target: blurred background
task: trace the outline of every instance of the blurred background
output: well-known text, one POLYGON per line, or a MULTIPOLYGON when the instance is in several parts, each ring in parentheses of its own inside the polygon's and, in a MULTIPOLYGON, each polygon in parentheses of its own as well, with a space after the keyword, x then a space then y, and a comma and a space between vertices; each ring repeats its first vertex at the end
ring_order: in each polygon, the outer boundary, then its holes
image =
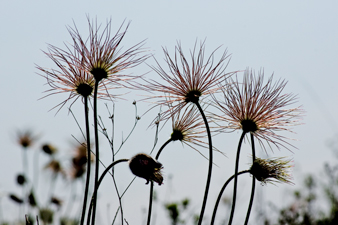
MULTIPOLYGON (((45 79, 37 74, 36 65, 48 68, 55 68, 54 64, 41 52, 50 44, 63 48, 64 44, 72 42, 66 26, 75 27, 86 37, 88 33, 87 15, 105 25, 107 20, 112 19, 112 33, 118 29, 124 21, 131 23, 122 44, 126 49, 145 39, 145 46, 165 69, 162 47, 166 47, 172 54, 178 41, 188 56, 196 41, 205 40, 206 56, 221 45, 216 57, 227 50, 231 57, 227 72, 251 68, 256 71, 263 70, 266 77, 274 74, 275 79, 285 79, 288 83, 283 93, 293 93, 298 96, 298 103, 293 106, 302 105, 306 112, 302 125, 294 127, 294 133, 283 133, 297 149, 273 149, 266 152, 258 147, 258 156, 263 158, 285 156, 293 158, 294 163, 293 176, 295 185, 291 186, 286 184, 258 186, 251 224, 259 224, 258 208, 274 218, 274 210, 267 202, 272 202, 279 207, 287 205, 292 199, 290 193, 303 187, 303 181, 307 174, 313 174, 320 179, 323 175, 323 164, 337 162, 334 150, 337 145, 337 128, 338 38, 338 2, 334 1, 208 1, 98 1, 63 1, 8 1, 2 4, 0 11, 1 40, 0 45, 0 61, 3 83, 0 89, 1 107, 0 164, 1 222, 14 220, 19 216, 18 206, 7 197, 10 192, 21 196, 20 186, 16 182, 16 176, 22 172, 22 150, 17 140, 19 132, 30 130, 37 138, 27 153, 29 166, 33 166, 34 151, 41 151, 41 144, 52 143, 58 150, 57 156, 67 169, 71 166, 70 158, 74 156, 78 140, 83 141, 81 133, 76 121, 84 128, 83 106, 79 100, 71 108, 76 120, 68 110, 69 104, 58 112, 50 109, 67 98, 67 94, 55 95, 42 99, 48 87, 45 79)), ((166 148, 159 161, 164 165, 164 185, 155 187, 157 199, 154 205, 153 224, 171 224, 164 204, 190 199, 188 211, 185 218, 187 224, 193 224, 193 215, 200 211, 207 173, 208 161, 192 149, 179 143, 173 143, 166 148)), ((159 111, 158 107, 143 115, 153 104, 140 101, 149 93, 131 91, 115 102, 101 101, 99 112, 109 133, 113 131, 107 108, 115 114, 114 143, 117 149, 132 129, 135 119, 135 108, 132 102, 137 101, 137 115, 142 116, 131 136, 116 157, 129 158, 140 152, 150 153, 154 143, 156 129, 148 127, 159 111)), ((233 174, 237 142, 241 133, 236 132, 229 134, 215 136, 214 145, 225 153, 226 157, 216 153, 214 171, 205 217, 208 222, 221 185, 233 174)), ((149 192, 149 188, 142 179, 136 179, 122 199, 125 217, 129 224, 145 224, 149 192)), ((111 224, 118 206, 114 185, 108 177, 103 183, 99 193, 98 224, 111 224)), ((82 179, 75 182, 60 177, 53 192, 67 204, 73 186, 78 194, 71 209, 67 211, 66 206, 58 211, 58 216, 67 215, 74 217, 79 211, 79 204, 82 200, 82 179)), ((47 200, 51 174, 44 168, 48 162, 48 156, 44 155, 39 158, 39 200, 43 205, 47 200)), ((241 208, 246 211, 252 179, 240 179, 238 202, 238 210, 233 224, 243 224, 241 208)), ((116 177, 119 189, 123 191, 134 177, 125 163, 116 168, 116 177)), ((135 75, 146 74, 146 78, 157 79, 157 74, 147 65, 155 65, 154 58, 149 58, 145 63, 126 72, 135 75)), ((102 161, 107 166, 111 161, 111 153, 108 141, 102 136, 100 140, 102 161)), ((171 124, 169 123, 160 131, 155 152, 170 136, 171 124)), ((246 143, 242 152, 241 169, 248 169, 250 161, 250 147, 246 143)), ((227 218, 229 212, 225 205, 218 213, 219 224, 227 218)), ((231 184, 224 196, 232 195, 231 184)), ((30 168, 28 172, 32 178, 34 170, 30 168)), ((325 207, 325 203, 320 201, 317 205, 325 207)), ((207 155, 207 149, 200 150, 207 155)))

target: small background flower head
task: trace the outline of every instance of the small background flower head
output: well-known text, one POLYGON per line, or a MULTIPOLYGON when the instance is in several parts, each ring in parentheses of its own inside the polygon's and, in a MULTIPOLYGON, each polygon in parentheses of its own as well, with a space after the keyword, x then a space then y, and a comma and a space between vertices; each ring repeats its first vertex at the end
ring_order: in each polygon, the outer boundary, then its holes
POLYGON ((19 144, 20 145, 25 149, 32 146, 34 143, 38 138, 38 136, 34 134, 33 133, 31 130, 24 130, 22 131, 17 131, 17 140, 19 144))
POLYGON ((42 146, 42 151, 47 154, 50 155, 54 155, 57 151, 56 147, 52 146, 54 145, 49 144, 45 144, 43 145, 42 146))
POLYGON ((141 153, 136 155, 129 160, 129 165, 130 169, 135 176, 141 177, 147 180, 148 185, 149 181, 153 181, 159 184, 160 186, 163 182, 163 178, 161 173, 161 169, 163 168, 161 163, 158 162, 150 156, 146 154, 141 153))
POLYGON ((58 160, 53 159, 49 161, 50 162, 46 164, 45 169, 47 169, 51 171, 52 172, 54 177, 59 174, 65 175, 65 172, 61 164, 58 160))
POLYGON ((25 185, 25 184, 27 181, 24 175, 22 174, 18 174, 17 176, 17 180, 16 178, 18 184, 21 185, 25 185))
POLYGON ((54 196, 52 196, 50 200, 50 202, 57 206, 59 208, 62 206, 63 202, 62 200, 54 196))

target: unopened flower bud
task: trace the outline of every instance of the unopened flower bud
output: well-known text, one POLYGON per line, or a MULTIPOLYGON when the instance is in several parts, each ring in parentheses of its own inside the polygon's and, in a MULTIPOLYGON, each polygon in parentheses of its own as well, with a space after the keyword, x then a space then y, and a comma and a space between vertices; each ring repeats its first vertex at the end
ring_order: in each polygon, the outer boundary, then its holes
POLYGON ((146 154, 140 153, 131 158, 129 162, 129 166, 133 174, 139 177, 143 178, 147 180, 148 185, 149 181, 153 181, 159 184, 160 186, 163 182, 163 178, 161 173, 161 169, 163 168, 161 163, 158 162, 150 156, 146 154))
POLYGON ((44 144, 42 147, 42 149, 46 154, 51 155, 52 155, 57 152, 57 149, 53 146, 49 144, 44 144))
POLYGON ((17 177, 17 183, 20 185, 24 185, 26 183, 26 179, 24 175, 23 174, 19 174, 17 177))

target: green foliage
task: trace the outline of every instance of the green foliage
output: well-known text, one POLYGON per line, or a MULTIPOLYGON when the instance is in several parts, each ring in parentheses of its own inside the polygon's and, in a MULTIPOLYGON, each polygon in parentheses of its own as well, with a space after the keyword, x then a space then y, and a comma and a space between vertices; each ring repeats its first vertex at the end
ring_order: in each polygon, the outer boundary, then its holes
POLYGON ((44 224, 49 224, 53 223, 54 212, 52 210, 45 208, 44 209, 40 209, 40 220, 44 222, 44 224))
POLYGON ((266 225, 274 224, 283 225, 334 225, 338 224, 338 167, 330 165, 327 162, 324 167, 324 174, 325 172, 324 180, 318 179, 313 175, 306 176, 304 180, 303 188, 294 192, 293 198, 294 198, 290 205, 279 210, 278 219, 275 224, 271 218, 267 218, 265 222, 266 225), (328 210, 324 211, 318 207, 318 202, 326 202, 326 207, 328 210))
POLYGON ((185 212, 188 208, 190 201, 188 198, 186 198, 179 202, 176 202, 165 204, 165 207, 168 212, 170 220, 172 225, 183 224, 185 224, 185 220, 181 219, 181 214, 185 212))

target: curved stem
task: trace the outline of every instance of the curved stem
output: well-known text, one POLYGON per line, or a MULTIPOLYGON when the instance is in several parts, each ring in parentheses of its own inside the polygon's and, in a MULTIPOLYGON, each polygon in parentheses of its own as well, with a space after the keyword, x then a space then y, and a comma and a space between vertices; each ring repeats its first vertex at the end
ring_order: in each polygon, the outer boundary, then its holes
POLYGON ((239 160, 241 147, 243 140, 245 136, 246 132, 243 131, 242 136, 241 134, 240 140, 238 146, 236 159, 235 172, 234 176, 235 176, 234 184, 233 197, 231 212, 228 225, 232 224, 236 202, 237 189, 238 175, 239 160))
POLYGON ((109 170, 117 164, 123 162, 129 161, 129 159, 120 159, 118 160, 117 160, 110 164, 101 175, 98 181, 98 183, 97 187, 99 187, 104 177, 109 171, 109 170))
POLYGON ((209 161, 208 174, 207 178, 206 185, 203 202, 202 204, 201 211, 199 217, 198 225, 201 225, 205 209, 208 196, 209 189, 210 185, 212 170, 213 163, 213 159, 212 140, 210 130, 207 120, 202 108, 199 103, 200 102, 194 102, 195 104, 198 108, 203 119, 205 124, 208 137, 209 149, 209 161))
POLYGON ((87 158, 87 170, 85 187, 83 204, 81 217, 80 224, 81 225, 83 225, 84 224, 85 214, 87 202, 88 194, 90 179, 90 174, 91 164, 90 166, 91 160, 90 139, 89 123, 88 106, 88 97, 84 97, 85 119, 86 132, 87 158))
POLYGON ((95 144, 95 172, 94 183, 94 187, 93 200, 92 198, 93 203, 92 222, 91 224, 94 225, 95 223, 96 206, 97 202, 97 194, 98 184, 99 164, 99 146, 98 129, 97 110, 97 92, 99 81, 96 80, 95 82, 93 102, 94 116, 94 124, 95 144))
MULTIPOLYGON (((255 190, 255 185, 256 179, 253 175, 252 178, 252 184, 251 195, 249 204, 247 213, 245 223, 245 225, 247 225, 249 220, 251 210, 254 198, 255 190)), ((255 150, 254 137, 252 133, 250 133, 251 138, 252 150, 252 154, 253 164, 256 158, 255 154, 255 150)))
MULTIPOLYGON (((117 160, 110 164, 104 171, 101 175, 97 183, 97 189, 98 189, 102 181, 105 176, 109 171, 109 170, 117 164, 123 162, 129 161, 129 159, 121 159, 117 160)), ((91 200, 91 203, 88 210, 88 214, 87 219, 88 217, 89 219, 93 210, 94 204, 94 193, 93 196, 91 200)), ((91 224, 90 223, 90 220, 88 219, 87 221, 87 225, 91 224)), ((93 224, 93 221, 92 222, 93 224)))
MULTIPOLYGON (((149 205, 148 210, 147 225, 150 225, 151 217, 152 208, 153 192, 153 188, 154 184, 152 180, 150 183, 150 190, 149 205)), ((173 140, 171 138, 169 139, 162 145, 157 154, 155 158, 157 161, 162 151, 166 146, 167 145, 173 140)))
POLYGON ((172 140, 171 138, 169 139, 162 145, 157 154, 155 158, 157 161, 162 151, 172 140))
MULTIPOLYGON (((227 186, 230 182, 235 176, 236 175, 232 175, 224 184, 220 191, 216 202, 215 205, 213 212, 213 213, 210 225, 213 225, 214 223, 217 210, 218 206, 224 191, 227 186)), ((247 173, 250 173, 250 170, 245 170, 240 172, 237 174, 239 175, 247 173)))

